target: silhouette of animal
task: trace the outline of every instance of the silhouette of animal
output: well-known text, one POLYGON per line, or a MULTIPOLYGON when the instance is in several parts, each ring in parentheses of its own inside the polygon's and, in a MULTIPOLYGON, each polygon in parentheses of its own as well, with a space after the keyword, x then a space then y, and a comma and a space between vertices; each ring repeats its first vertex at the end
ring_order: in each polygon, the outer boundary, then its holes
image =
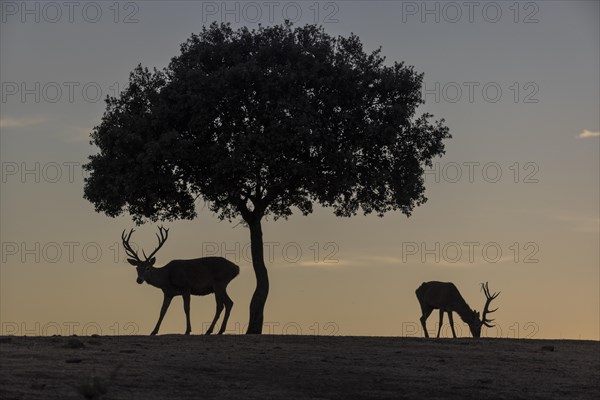
POLYGON ((130 264, 136 266, 137 272, 137 283, 141 284, 145 282, 163 291, 164 296, 159 318, 151 335, 157 334, 165 314, 174 296, 182 296, 186 318, 186 329, 185 334, 189 335, 191 331, 190 314, 190 295, 204 296, 214 292, 216 301, 216 313, 212 322, 206 333, 211 334, 222 311, 225 307, 224 319, 218 334, 222 334, 225 330, 233 303, 226 291, 227 286, 239 273, 239 267, 227 259, 220 257, 208 257, 185 260, 172 260, 161 268, 153 267, 156 260, 154 256, 167 240, 169 231, 161 226, 157 234, 158 240, 158 247, 147 257, 142 249, 145 260, 141 259, 129 243, 133 230, 132 228, 127 236, 124 230, 121 237, 130 264))
POLYGON ((439 326, 437 336, 439 338, 442 325, 444 312, 448 313, 452 333, 454 338, 456 337, 452 312, 456 312, 469 327, 472 335, 476 338, 480 337, 482 326, 493 327, 491 323, 494 319, 487 319, 488 314, 496 311, 498 309, 489 310, 489 305, 501 292, 490 295, 488 283, 482 284, 482 289, 486 297, 486 301, 483 312, 482 318, 476 310, 472 310, 463 298, 455 285, 449 282, 444 282, 432 281, 430 282, 424 282, 415 292, 421 308, 422 314, 420 320, 424 331, 425 337, 430 337, 426 328, 426 320, 435 308, 440 310, 439 319, 439 326))

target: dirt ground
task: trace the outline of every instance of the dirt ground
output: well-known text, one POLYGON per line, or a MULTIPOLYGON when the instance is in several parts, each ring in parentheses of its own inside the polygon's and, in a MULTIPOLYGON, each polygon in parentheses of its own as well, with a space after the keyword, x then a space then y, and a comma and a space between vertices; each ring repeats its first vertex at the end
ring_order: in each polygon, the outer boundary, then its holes
POLYGON ((15 399, 267 399, 538 399, 600 399, 600 341, 482 339, 428 339, 385 337, 259 336, 193 336, 165 335, 161 336, 43 337, 20 337, 0 338, 0 399, 15 399))

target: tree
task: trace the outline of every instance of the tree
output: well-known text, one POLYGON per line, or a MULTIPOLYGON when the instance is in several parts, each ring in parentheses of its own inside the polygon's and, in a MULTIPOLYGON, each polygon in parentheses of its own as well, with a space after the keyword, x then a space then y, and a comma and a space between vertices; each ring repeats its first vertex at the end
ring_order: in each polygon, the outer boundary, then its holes
POLYGON ((196 218, 195 199, 202 198, 222 221, 240 218, 250 230, 252 261, 257 283, 251 302, 248 333, 262 333, 263 313, 269 289, 269 281, 263 255, 262 217, 288 218, 296 208, 302 215, 311 214, 315 203, 332 208, 337 216, 354 216, 360 210, 381 216, 396 209, 409 217, 415 207, 425 202, 423 172, 433 158, 444 153, 443 139, 451 137, 443 120, 432 122, 429 113, 415 118, 416 108, 423 103, 421 93, 422 75, 401 63, 386 65, 379 49, 367 55, 358 36, 332 38, 320 27, 310 25, 294 28, 288 22, 277 26, 234 30, 227 24, 213 24, 181 45, 181 53, 162 71, 138 67, 131 73, 128 86, 118 97, 106 98, 107 106, 100 125, 94 128, 91 141, 99 150, 85 167, 90 173, 86 180, 84 197, 94 204, 96 211, 115 217, 126 210, 137 222, 196 218))

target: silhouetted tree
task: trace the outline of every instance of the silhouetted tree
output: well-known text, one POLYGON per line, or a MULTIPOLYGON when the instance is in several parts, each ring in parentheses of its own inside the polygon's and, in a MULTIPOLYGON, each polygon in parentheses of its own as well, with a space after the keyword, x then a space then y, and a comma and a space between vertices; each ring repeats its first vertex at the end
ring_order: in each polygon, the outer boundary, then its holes
POLYGON ((234 30, 227 24, 213 24, 187 40, 164 71, 151 71, 139 65, 131 74, 128 87, 116 98, 107 98, 107 107, 101 123, 90 136, 100 152, 90 157, 84 197, 93 203, 97 211, 114 217, 127 210, 137 222, 196 218, 195 199, 201 197, 220 218, 230 220, 241 217, 250 230, 252 260, 257 283, 251 302, 248 333, 262 333, 263 312, 269 289, 268 275, 263 256, 262 218, 270 214, 275 219, 291 216, 294 207, 304 215, 312 213, 314 202, 333 209, 337 216, 353 216, 360 210, 381 216, 388 211, 399 210, 409 217, 415 206, 425 203, 423 173, 434 157, 444 154, 443 139, 451 137, 443 120, 430 123, 428 113, 415 118, 415 110, 422 102, 421 91, 422 75, 401 63, 385 65, 379 49, 367 55, 357 35, 333 38, 323 28, 312 25, 294 28, 288 23, 276 26, 234 30))

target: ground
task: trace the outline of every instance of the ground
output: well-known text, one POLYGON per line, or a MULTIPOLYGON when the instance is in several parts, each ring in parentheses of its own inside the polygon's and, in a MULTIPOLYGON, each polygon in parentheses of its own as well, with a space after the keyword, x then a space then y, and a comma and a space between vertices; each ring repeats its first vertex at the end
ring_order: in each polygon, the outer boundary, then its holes
POLYGON ((482 339, 432 339, 385 337, 260 336, 233 335, 217 336, 193 336, 166 335, 157 337, 139 336, 63 337, 0 337, 0 399, 15 399, 286 399, 600 399, 600 341, 482 339))

